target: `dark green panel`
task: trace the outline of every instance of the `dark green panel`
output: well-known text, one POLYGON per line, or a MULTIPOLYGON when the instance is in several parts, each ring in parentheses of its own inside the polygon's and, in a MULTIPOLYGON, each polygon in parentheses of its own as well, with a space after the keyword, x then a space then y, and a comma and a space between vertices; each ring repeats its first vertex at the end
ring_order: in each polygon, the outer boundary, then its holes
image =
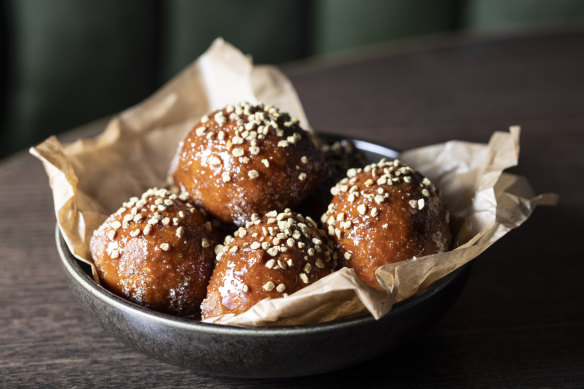
POLYGON ((4 155, 8 153, 8 136, 7 132, 4 128, 6 121, 6 116, 8 112, 7 101, 9 97, 7 87, 8 74, 7 67, 8 49, 7 45, 8 41, 8 35, 9 31, 7 5, 5 2, 0 2, 0 158, 4 155))
POLYGON ((242 1, 230 0, 208 1, 171 0, 165 2, 165 34, 163 56, 165 60, 164 77, 169 78, 202 54, 216 37, 222 37, 235 45, 246 53, 252 54, 256 63, 278 63, 302 57, 306 54, 306 43, 308 39, 308 2, 299 0, 254 0, 242 1))
POLYGON ((157 11, 154 1, 124 0, 91 1, 87 0, 13 0, 8 6, 11 16, 10 50, 8 62, 10 101, 6 127, 10 134, 11 147, 23 147, 44 137, 120 110, 135 103, 155 89, 156 57, 154 51, 158 49, 155 18, 157 11))
POLYGON ((452 0, 317 0, 314 2, 313 51, 317 54, 410 36, 435 32, 445 31, 454 28, 457 20, 458 5, 459 1, 452 0))
POLYGON ((527 26, 535 22, 549 22, 568 21, 571 19, 584 17, 584 1, 578 0, 467 0, 466 10, 464 20, 464 25, 468 28, 478 30, 486 30, 500 28, 527 26))

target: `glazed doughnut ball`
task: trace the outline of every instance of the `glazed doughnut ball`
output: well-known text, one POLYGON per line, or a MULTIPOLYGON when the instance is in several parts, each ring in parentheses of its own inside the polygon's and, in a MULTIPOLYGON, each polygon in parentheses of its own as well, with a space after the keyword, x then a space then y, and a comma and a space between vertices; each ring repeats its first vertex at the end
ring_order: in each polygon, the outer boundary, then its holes
POLYGON ((374 271, 380 266, 448 250, 451 242, 451 234, 449 226, 449 215, 436 187, 426 178, 398 160, 388 161, 382 159, 379 163, 368 165, 362 169, 349 169, 346 176, 330 190, 334 197, 320 220, 325 224, 329 234, 339 247, 343 264, 354 269, 361 280, 375 287, 379 287, 374 271))
POLYGON ((90 242, 90 250, 103 286, 116 294, 133 302, 157 311, 184 316, 195 316, 200 314, 200 304, 206 294, 206 288, 214 266, 214 242, 212 238, 213 228, 204 211, 195 207, 187 201, 186 194, 176 195, 165 189, 154 188, 147 191, 139 198, 133 197, 107 219, 94 233, 90 242))
POLYGON ((303 202, 299 205, 298 210, 302 214, 311 216, 317 219, 327 210, 327 207, 331 200, 330 188, 346 175, 346 171, 350 168, 362 168, 367 164, 364 156, 354 145, 352 141, 348 140, 341 140, 328 144, 324 144, 319 148, 325 165, 325 172, 322 179, 318 185, 303 202))
POLYGON ((324 231, 318 229, 315 221, 287 209, 281 213, 273 210, 260 219, 256 217, 234 233, 234 237, 228 236, 223 244, 216 247, 218 262, 211 278, 206 297, 202 305, 203 318, 207 318, 230 313, 237 314, 244 312, 263 299, 284 297, 314 282, 336 270, 338 257, 324 231))
POLYGON ((346 171, 351 168, 363 168, 366 164, 366 160, 363 154, 357 149, 352 141, 344 139, 343 140, 332 142, 334 143, 323 145, 320 149, 327 169, 326 180, 328 182, 332 181, 329 188, 345 176, 346 171))
POLYGON ((232 222, 240 226, 249 220, 253 213, 263 214, 274 209, 280 210, 299 204, 319 182, 323 172, 323 163, 319 153, 306 132, 298 124, 297 120, 271 106, 242 103, 224 108, 202 118, 181 143, 171 171, 174 182, 181 190, 189 193, 190 197, 216 217, 225 222, 232 222))

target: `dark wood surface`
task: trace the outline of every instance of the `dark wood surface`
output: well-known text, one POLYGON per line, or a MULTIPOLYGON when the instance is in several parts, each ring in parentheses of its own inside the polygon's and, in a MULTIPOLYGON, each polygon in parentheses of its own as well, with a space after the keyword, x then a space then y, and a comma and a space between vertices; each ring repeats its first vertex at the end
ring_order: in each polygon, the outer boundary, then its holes
MULTIPOLYGON (((523 126, 520 165, 512 171, 527 176, 538 193, 552 191, 561 194, 558 208, 540 207, 526 224, 503 239, 477 259, 470 280, 460 299, 443 319, 406 346, 365 364, 325 375, 295 379, 267 380, 246 380, 206 377, 153 360, 128 348, 100 328, 77 304, 65 283, 54 242, 54 218, 48 183, 40 163, 23 152, 0 162, 0 387, 234 387, 356 387, 361 385, 387 387, 563 388, 584 386, 584 257, 578 244, 582 242, 584 210, 584 29, 520 36, 472 40, 453 38, 422 47, 414 45, 381 49, 350 59, 299 64, 286 68, 301 97, 313 126, 323 131, 366 138, 405 149, 455 139, 486 142, 492 132, 516 124, 523 126)), ((94 131, 95 127, 67 134, 69 139, 94 131)))

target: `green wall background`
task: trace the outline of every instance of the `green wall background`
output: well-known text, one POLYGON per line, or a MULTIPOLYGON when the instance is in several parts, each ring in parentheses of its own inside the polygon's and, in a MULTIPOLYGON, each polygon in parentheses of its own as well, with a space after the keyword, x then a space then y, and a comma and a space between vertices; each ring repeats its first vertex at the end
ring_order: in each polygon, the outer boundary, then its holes
POLYGON ((434 33, 454 31, 486 31, 529 27, 539 23, 580 22, 584 16, 584 0, 249 0, 245 1, 227 0, 210 1, 194 0, 4 0, 0 6, 0 157, 40 141, 46 137, 121 110, 144 99, 173 75, 201 54, 215 37, 220 36, 233 43, 260 63, 279 63, 356 47, 434 33))

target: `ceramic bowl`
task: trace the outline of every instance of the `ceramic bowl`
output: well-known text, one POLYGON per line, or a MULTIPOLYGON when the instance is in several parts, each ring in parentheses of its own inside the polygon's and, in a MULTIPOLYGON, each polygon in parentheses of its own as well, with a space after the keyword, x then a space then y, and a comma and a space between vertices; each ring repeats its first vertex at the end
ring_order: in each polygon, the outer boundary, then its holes
MULTIPOLYGON (((156 312, 134 304, 115 295, 94 282, 89 267, 76 259, 71 253, 57 227, 56 241, 61 260, 71 289, 85 310, 95 317, 102 327, 131 347, 167 363, 190 369, 200 374, 221 376, 267 378, 303 376, 323 373, 357 364, 376 357, 393 349, 422 331, 425 327, 439 319, 455 301, 461 292, 468 277, 470 266, 466 265, 438 281, 419 293, 395 305, 389 313, 379 320, 367 315, 339 320, 322 324, 279 327, 256 327, 230 326, 204 323, 156 312)), ((397 152, 389 148, 361 140, 353 140, 357 148, 361 150, 369 161, 376 162, 382 157, 397 157, 397 152)), ((330 141, 339 137, 325 136, 330 141)))

